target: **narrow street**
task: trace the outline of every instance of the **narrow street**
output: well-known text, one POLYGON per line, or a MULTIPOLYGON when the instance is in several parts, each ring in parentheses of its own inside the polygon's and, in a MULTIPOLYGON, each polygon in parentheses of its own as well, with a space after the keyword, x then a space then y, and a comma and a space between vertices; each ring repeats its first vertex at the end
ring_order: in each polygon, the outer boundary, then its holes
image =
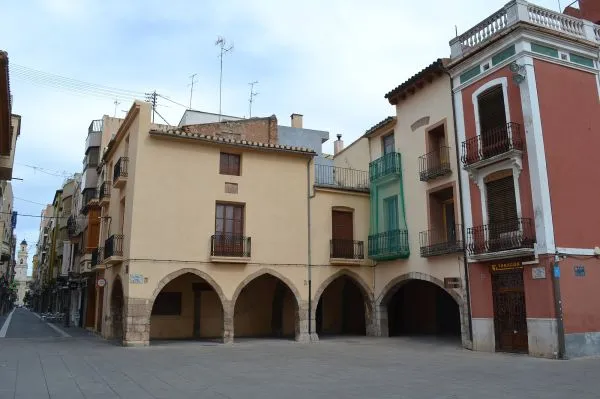
POLYGON ((18 308, 13 314, 5 338, 0 338, 0 398, 44 399, 99 398, 170 398, 341 398, 521 398, 538 397, 564 399, 597 398, 600 387, 597 377, 600 373, 600 362, 595 358, 561 361, 534 358, 526 356, 472 352, 461 348, 453 342, 424 338, 371 338, 367 337, 328 339, 317 343, 303 344, 287 341, 250 339, 228 345, 178 341, 164 342, 144 348, 122 348, 76 328, 60 328, 68 337, 56 331, 27 310, 18 308))

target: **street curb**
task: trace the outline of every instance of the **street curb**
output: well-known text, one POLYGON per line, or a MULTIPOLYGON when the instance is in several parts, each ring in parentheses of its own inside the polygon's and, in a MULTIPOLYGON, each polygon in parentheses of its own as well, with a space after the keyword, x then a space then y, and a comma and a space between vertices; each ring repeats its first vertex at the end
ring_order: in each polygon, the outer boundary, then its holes
POLYGON ((12 318, 13 313, 15 312, 16 308, 13 308, 13 309, 8 316, 5 321, 1 329, 0 330, 0 338, 5 338, 8 329, 12 318))

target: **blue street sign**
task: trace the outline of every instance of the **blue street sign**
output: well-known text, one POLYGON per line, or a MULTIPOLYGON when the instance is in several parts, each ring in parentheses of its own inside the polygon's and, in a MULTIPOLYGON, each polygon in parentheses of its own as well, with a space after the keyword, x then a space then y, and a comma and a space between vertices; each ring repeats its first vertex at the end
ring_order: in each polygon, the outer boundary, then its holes
POLYGON ((555 264, 553 268, 553 273, 555 278, 560 278, 560 269, 558 264, 555 264))
POLYGON ((11 223, 12 225, 12 229, 15 229, 17 224, 17 213, 18 212, 14 211, 12 213, 11 223))

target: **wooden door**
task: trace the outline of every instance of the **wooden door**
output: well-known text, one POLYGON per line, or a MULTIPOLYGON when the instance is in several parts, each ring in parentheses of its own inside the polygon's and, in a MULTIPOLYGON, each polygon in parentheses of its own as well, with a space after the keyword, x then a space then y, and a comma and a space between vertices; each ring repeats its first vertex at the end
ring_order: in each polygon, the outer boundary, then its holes
POLYGON ((507 122, 506 118, 504 97, 502 86, 495 86, 478 96, 479 121, 481 138, 481 150, 485 158, 505 152, 508 148, 507 122))
POLYGON ((353 223, 353 216, 352 212, 344 211, 338 211, 334 210, 332 213, 332 258, 339 258, 350 259, 354 258, 353 223))
POLYGON ((457 238, 456 233, 456 222, 454 208, 454 199, 443 201, 443 214, 445 234, 446 242, 451 243, 456 242, 457 238))
POLYGON ((243 227, 244 221, 243 219, 244 209, 243 205, 237 204, 216 204, 216 210, 214 256, 242 256, 244 252, 244 246, 243 227))
POLYGON ((528 342, 525 301, 522 269, 518 269, 513 271, 499 272, 492 274, 492 282, 494 313, 494 325, 497 351, 528 353, 528 342))

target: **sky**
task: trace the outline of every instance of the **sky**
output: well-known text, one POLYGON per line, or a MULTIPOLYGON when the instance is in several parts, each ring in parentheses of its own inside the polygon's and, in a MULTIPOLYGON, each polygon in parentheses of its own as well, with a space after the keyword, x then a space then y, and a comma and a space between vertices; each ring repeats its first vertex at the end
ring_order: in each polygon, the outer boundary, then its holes
MULTIPOLYGON (((505 5, 508 0, 430 0, 426 2, 399 0, 306 0, 299 2, 284 0, 171 0, 34 0, 30 1, 2 0, 3 21, 0 25, 0 49, 9 52, 13 112, 22 116, 21 134, 17 142, 13 176, 22 180, 13 180, 14 209, 21 214, 39 215, 45 203, 51 202, 55 191, 61 187, 66 175, 81 171, 87 129, 91 121, 105 114, 123 117, 132 100, 121 98, 119 105, 108 95, 73 90, 64 85, 48 84, 48 77, 35 79, 24 76, 22 67, 91 83, 141 93, 155 91, 184 106, 190 102, 190 75, 197 73, 191 108, 218 113, 219 105, 219 51, 214 42, 220 35, 235 47, 223 58, 222 113, 248 117, 249 82, 257 81, 252 116, 277 115, 280 124, 289 125, 289 114, 304 114, 304 127, 329 131, 331 139, 324 147, 324 152, 332 152, 332 140, 340 133, 347 146, 369 128, 395 111, 383 96, 439 57, 449 57, 449 42, 457 31, 462 33, 505 5)), ((25 238, 30 245, 29 268, 39 233, 39 218, 20 216, 16 227, 17 243, 25 238)), ((160 98, 158 112, 171 124, 177 124, 186 108, 160 98)), ((535 0, 538 5, 558 11, 558 0, 535 0)))

